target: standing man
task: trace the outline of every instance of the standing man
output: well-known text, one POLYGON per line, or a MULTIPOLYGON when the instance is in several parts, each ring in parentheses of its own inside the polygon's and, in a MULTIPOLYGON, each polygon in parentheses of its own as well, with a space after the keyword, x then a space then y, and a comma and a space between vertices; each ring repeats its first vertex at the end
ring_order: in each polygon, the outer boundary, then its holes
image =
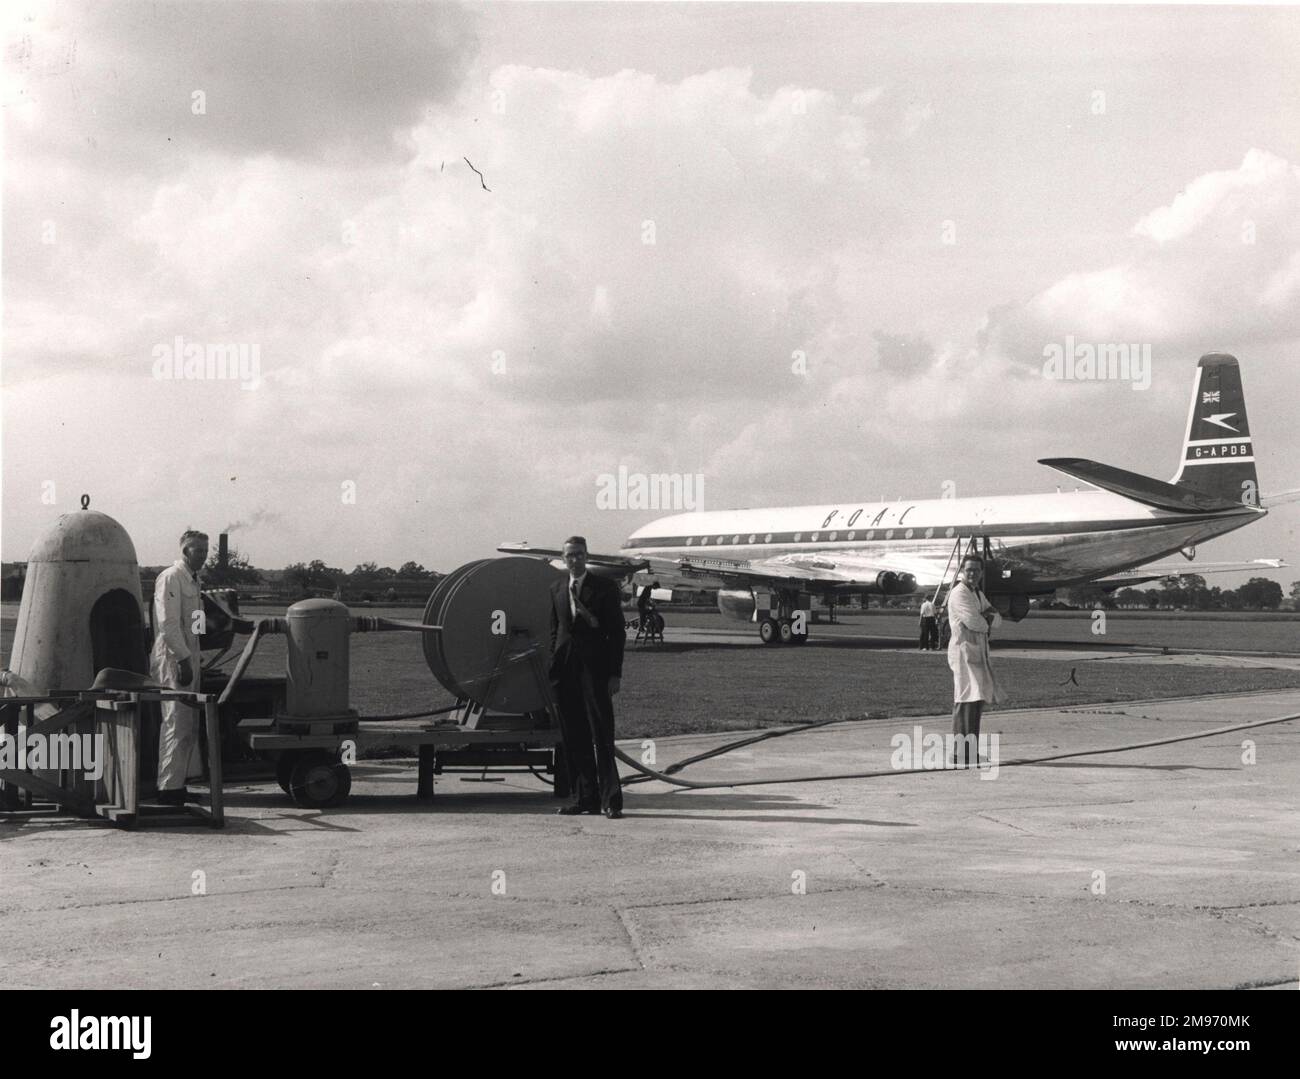
POLYGON ((552 587, 551 624, 552 657, 550 674, 558 700, 563 744, 575 801, 557 811, 563 815, 603 812, 608 819, 622 817, 622 795, 614 749, 614 721, 612 697, 619 693, 626 636, 618 584, 587 572, 587 546, 585 538, 573 535, 563 544, 563 557, 570 573, 552 587))
POLYGON ((954 677, 953 733, 956 737, 954 765, 978 763, 977 749, 983 705, 1001 700, 1001 694, 993 673, 989 657, 989 632, 1001 625, 1001 617, 979 588, 983 573, 983 560, 970 554, 961 563, 958 582, 951 590, 947 603, 951 637, 948 649, 948 661, 954 677))
MULTIPOLYGON (((154 593, 154 616, 155 636, 151 657, 151 675, 158 684, 171 689, 199 691, 200 650, 195 614, 203 609, 198 573, 208 558, 208 535, 187 529, 180 539, 182 557, 157 576, 154 593)), ((183 805, 187 797, 186 782, 189 777, 200 775, 202 770, 199 748, 199 714, 197 710, 177 701, 164 701, 161 706, 162 716, 159 746, 158 781, 158 801, 164 804, 183 805)))
POLYGON ((920 639, 919 644, 920 650, 937 650, 939 633, 934 604, 929 596, 926 596, 921 606, 920 613, 920 639))

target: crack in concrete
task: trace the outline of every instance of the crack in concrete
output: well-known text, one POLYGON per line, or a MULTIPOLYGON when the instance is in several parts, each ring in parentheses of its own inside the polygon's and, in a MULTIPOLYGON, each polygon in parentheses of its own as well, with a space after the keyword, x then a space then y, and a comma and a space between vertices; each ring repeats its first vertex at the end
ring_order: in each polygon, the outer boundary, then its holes
POLYGON ((638 937, 625 912, 622 908, 615 907, 613 908, 626 935, 634 957, 642 971, 646 969, 646 965, 641 953, 640 943, 638 937))
POLYGON ((1295 976, 1279 980, 1259 980, 1232 985, 1226 988, 1233 990, 1263 989, 1296 985, 1298 980, 1295 976))
POLYGON ((341 862, 341 851, 335 849, 331 854, 325 869, 321 877, 320 886, 323 889, 328 888, 333 881, 341 862))
MULTIPOLYGON (((1258 933, 1273 941, 1284 944, 1300 941, 1300 936, 1293 932, 1277 928, 1243 914, 1235 914, 1235 920, 1239 923, 1245 923, 1251 927, 1258 933)), ((1219 915, 1226 919, 1227 914, 1224 912, 1219 915)))
POLYGON ((837 852, 852 864, 857 870, 865 875, 873 886, 882 886, 885 882, 876 877, 874 873, 862 865, 850 854, 845 851, 837 852))
POLYGON ((1024 835, 1040 839, 1045 838, 1041 834, 1024 829, 1017 826, 1006 821, 1000 820, 988 814, 979 813, 975 815, 980 818, 994 823, 1006 826, 1024 835))
POLYGON ((244 889, 236 891, 214 892, 202 895, 184 894, 129 898, 68 904, 63 906, 45 907, 37 911, 23 911, 20 907, 0 908, 0 914, 43 913, 95 909, 107 907, 191 900, 208 900, 221 897, 230 897, 282 891, 320 888, 321 884, 316 882, 305 884, 284 885, 244 889))
MULTIPOLYGON (((864 869, 872 879, 866 885, 850 885, 810 890, 807 895, 826 895, 883 888, 902 891, 916 891, 926 893, 1000 898, 1078 904, 1082 903, 1119 905, 1153 911, 1177 911, 1192 914, 1206 913, 1216 915, 1240 908, 1209 905, 1192 905, 1142 899, 1100 899, 1091 895, 1083 896, 1032 894, 951 886, 934 886, 912 883, 899 884, 874 876, 864 869)), ((635 904, 625 907, 627 911, 662 909, 677 906, 695 906, 713 903, 753 902, 785 898, 782 894, 766 894, 759 895, 741 895, 635 904)), ((1262 903, 1251 906, 1267 906, 1300 901, 1283 901, 1279 903, 1262 903)))
POLYGON ((462 988, 470 989, 482 989, 505 988, 528 985, 543 985, 625 973, 635 973, 645 968, 627 967, 625 968, 604 968, 593 971, 555 977, 521 978, 514 978, 504 981, 466 985, 462 988))
POLYGON ((787 899, 798 900, 815 895, 825 895, 872 890, 886 886, 886 882, 873 880, 863 884, 853 884, 835 887, 812 888, 804 895, 797 895, 785 891, 748 895, 720 896, 692 899, 630 904, 623 910, 630 911, 661 909, 682 906, 695 906, 716 903, 758 902, 768 900, 787 899))
POLYGON ((1300 904, 1300 899, 1260 901, 1255 903, 1215 906, 1210 909, 1218 909, 1226 911, 1235 910, 1241 910, 1279 906, 1287 906, 1300 904))

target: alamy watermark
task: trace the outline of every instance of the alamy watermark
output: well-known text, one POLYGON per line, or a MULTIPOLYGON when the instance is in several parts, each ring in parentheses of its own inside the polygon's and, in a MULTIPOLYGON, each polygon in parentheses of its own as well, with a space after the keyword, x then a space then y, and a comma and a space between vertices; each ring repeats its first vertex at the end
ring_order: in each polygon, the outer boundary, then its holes
POLYGON ((171 342, 159 342, 151 351, 153 377, 158 380, 215 381, 238 381, 243 390, 257 389, 261 380, 260 345, 244 343, 212 343, 186 342, 180 334, 171 342))
POLYGON ((104 770, 104 734, 81 734, 62 732, 46 734, 39 733, 29 734, 25 726, 19 726, 16 737, 0 730, 0 770, 68 770, 81 771, 88 780, 99 780, 104 770))
POLYGON ((704 475, 700 474, 660 473, 630 473, 626 466, 619 466, 617 474, 603 473, 596 477, 596 505, 598 509, 670 510, 697 511, 703 508, 704 475))
POLYGON ((889 765, 896 770, 943 770, 979 766, 981 780, 998 778, 1000 735, 996 733, 966 734, 924 732, 921 725, 915 725, 911 732, 899 732, 890 737, 892 752, 889 765))
POLYGON ((1054 380, 1081 381, 1130 381, 1134 390, 1147 390, 1151 383, 1151 344, 1077 342, 1072 335, 1067 335, 1064 344, 1053 342, 1043 347, 1042 377, 1054 380))
POLYGON ((106 1016, 82 1015, 78 1009, 72 1009, 69 1015, 55 1015, 50 1022, 50 1048, 54 1050, 94 1050, 131 1051, 133 1059, 149 1059, 151 1055, 151 1016, 106 1016))

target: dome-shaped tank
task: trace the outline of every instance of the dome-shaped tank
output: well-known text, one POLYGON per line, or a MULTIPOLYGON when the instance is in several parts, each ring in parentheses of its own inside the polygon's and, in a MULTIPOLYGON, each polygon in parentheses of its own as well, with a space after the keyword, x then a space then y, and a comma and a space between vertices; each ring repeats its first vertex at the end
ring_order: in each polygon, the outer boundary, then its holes
POLYGON ((138 568, 136 553, 131 538, 121 524, 106 514, 88 509, 61 515, 54 525, 38 538, 29 556, 28 562, 86 562, 126 564, 138 568))
POLYGON ((98 511, 82 510, 62 515, 36 542, 29 557, 9 668, 42 692, 60 689, 89 689, 97 671, 107 666, 148 674, 148 667, 139 572, 134 546, 126 530, 114 519, 98 511))

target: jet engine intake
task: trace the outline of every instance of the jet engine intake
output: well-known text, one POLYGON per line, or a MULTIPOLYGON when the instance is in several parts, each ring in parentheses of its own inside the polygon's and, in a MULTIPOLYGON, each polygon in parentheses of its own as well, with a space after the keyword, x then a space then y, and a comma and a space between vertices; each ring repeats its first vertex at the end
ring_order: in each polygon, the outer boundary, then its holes
POLYGON ((907 573, 899 573, 892 571, 882 571, 876 575, 875 583, 877 590, 883 594, 890 595, 897 595, 910 594, 916 590, 916 581, 914 575, 907 573))
POLYGON ((752 591, 748 589, 719 589, 717 595, 717 605, 720 613, 731 619, 741 621, 753 621, 756 609, 756 602, 752 591))

